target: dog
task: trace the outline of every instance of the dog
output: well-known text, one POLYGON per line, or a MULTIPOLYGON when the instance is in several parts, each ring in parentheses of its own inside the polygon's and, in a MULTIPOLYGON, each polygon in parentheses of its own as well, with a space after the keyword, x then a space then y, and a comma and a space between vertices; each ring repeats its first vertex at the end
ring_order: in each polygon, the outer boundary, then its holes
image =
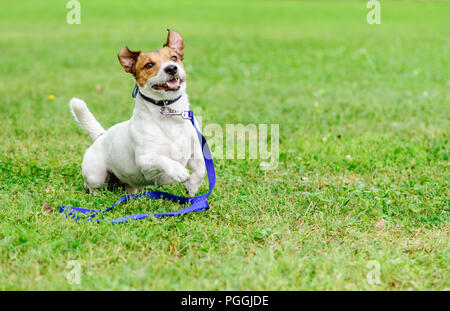
POLYGON ((69 105, 74 118, 93 140, 93 144, 86 150, 82 163, 82 174, 87 188, 93 193, 104 184, 115 178, 125 185, 127 192, 135 193, 146 187, 177 183, 183 183, 189 196, 195 196, 206 173, 206 169, 197 132, 185 114, 190 108, 186 87, 186 75, 183 63, 185 42, 178 32, 168 29, 167 41, 162 48, 145 53, 138 51, 132 51, 126 46, 119 51, 118 58, 125 71, 133 75, 136 82, 135 95, 135 106, 132 116, 129 120, 115 125, 105 131, 86 106, 85 102, 77 98, 71 98, 69 105), (185 167, 191 168, 192 173, 185 167))

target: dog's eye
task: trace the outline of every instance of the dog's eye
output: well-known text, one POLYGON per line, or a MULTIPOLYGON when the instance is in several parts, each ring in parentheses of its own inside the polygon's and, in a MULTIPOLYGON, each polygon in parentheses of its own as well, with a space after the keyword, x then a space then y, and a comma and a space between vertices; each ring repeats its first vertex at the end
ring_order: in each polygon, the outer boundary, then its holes
POLYGON ((175 56, 173 56, 170 58, 174 61, 177 61, 178 59, 178 57, 174 55, 175 56))
POLYGON ((152 68, 154 65, 154 63, 150 62, 146 64, 145 65, 144 67, 148 69, 148 68, 152 68))

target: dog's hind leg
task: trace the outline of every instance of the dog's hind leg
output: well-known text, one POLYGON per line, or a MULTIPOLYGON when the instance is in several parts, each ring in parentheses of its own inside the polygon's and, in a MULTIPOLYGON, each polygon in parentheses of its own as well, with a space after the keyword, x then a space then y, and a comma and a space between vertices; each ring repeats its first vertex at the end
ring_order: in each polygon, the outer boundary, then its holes
POLYGON ((125 188, 127 193, 130 194, 134 194, 138 193, 139 189, 139 188, 134 187, 130 185, 126 185, 126 187, 125 188))
POLYGON ((95 193, 95 189, 99 188, 105 183, 107 179, 109 174, 102 153, 97 151, 95 144, 86 151, 83 159, 82 166, 82 174, 85 180, 85 184, 88 188, 90 193, 95 193))
POLYGON ((112 172, 108 172, 108 176, 106 181, 108 185, 108 189, 111 190, 115 190, 121 187, 129 194, 136 194, 139 190, 138 188, 128 184, 121 182, 119 178, 113 173, 112 172))

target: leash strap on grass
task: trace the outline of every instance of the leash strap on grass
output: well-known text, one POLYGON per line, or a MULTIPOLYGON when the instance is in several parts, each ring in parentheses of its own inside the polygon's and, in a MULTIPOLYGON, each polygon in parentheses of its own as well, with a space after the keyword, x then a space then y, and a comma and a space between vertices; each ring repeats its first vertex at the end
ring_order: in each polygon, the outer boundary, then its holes
POLYGON ((205 138, 196 126, 195 123, 192 111, 189 109, 188 116, 196 131, 201 144, 209 182, 209 191, 202 195, 194 197, 184 197, 173 195, 169 193, 157 191, 145 192, 138 195, 128 195, 121 198, 113 205, 102 211, 98 209, 91 209, 68 206, 61 206, 59 212, 65 214, 67 218, 71 218, 77 221, 80 219, 79 213, 86 215, 89 220, 100 222, 100 220, 95 218, 99 213, 105 213, 111 211, 113 208, 122 203, 132 199, 137 200, 145 197, 152 199, 164 199, 184 205, 190 203, 191 205, 185 208, 175 212, 155 213, 144 213, 125 216, 111 221, 113 223, 122 223, 131 221, 144 219, 151 215, 157 218, 163 218, 167 216, 176 216, 186 214, 190 212, 199 212, 208 210, 209 206, 207 200, 215 185, 216 179, 214 165, 210 149, 205 138))

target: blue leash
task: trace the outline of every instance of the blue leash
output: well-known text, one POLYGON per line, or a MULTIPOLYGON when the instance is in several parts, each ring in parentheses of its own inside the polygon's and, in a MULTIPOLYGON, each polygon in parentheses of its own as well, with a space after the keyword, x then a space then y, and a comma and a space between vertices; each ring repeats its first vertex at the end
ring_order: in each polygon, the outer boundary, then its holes
POLYGON ((199 212, 208 210, 209 206, 207 199, 211 193, 215 185, 216 179, 214 165, 210 149, 205 138, 196 126, 194 121, 193 112, 189 110, 186 118, 189 118, 195 129, 200 140, 207 172, 209 184, 209 191, 202 195, 194 197, 184 197, 173 195, 169 193, 157 191, 145 192, 138 195, 128 195, 121 198, 113 205, 102 211, 98 209, 91 209, 68 206, 61 206, 59 212, 65 214, 67 218, 71 218, 77 221, 80 219, 79 213, 89 216, 89 220, 100 222, 100 220, 95 218, 99 213, 106 213, 112 210, 113 208, 122 203, 132 199, 137 200, 146 197, 152 199, 164 199, 181 204, 191 204, 190 206, 175 212, 155 213, 143 213, 126 216, 110 221, 113 223, 122 223, 131 221, 144 219, 151 215, 157 218, 163 218, 167 216, 177 216, 189 213, 190 212, 199 212))

